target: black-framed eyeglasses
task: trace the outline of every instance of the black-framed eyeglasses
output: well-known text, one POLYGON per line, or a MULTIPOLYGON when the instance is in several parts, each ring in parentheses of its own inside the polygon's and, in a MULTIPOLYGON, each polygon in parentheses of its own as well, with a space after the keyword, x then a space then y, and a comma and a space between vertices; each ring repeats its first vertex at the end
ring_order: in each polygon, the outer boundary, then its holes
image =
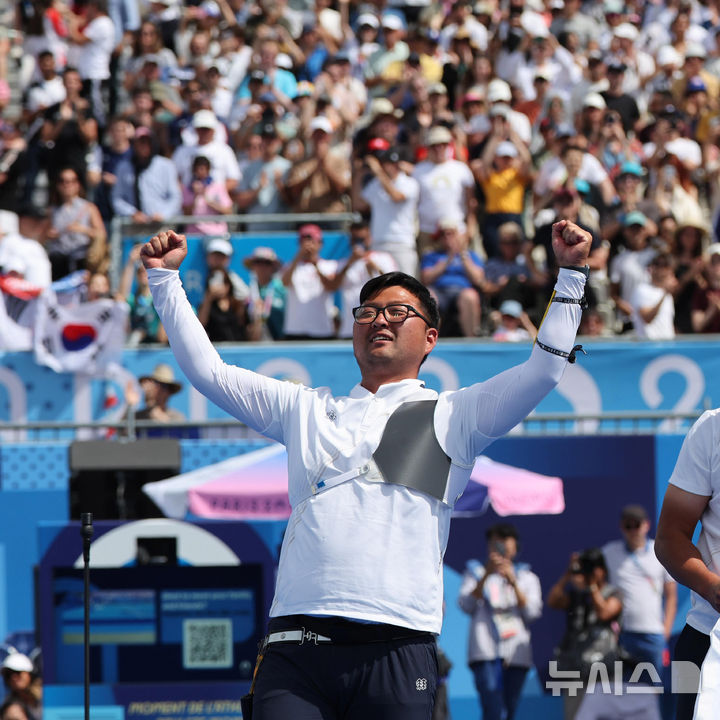
POLYGON ((625 521, 623 524, 623 528, 626 530, 634 530, 639 529, 641 525, 641 521, 625 521))
POLYGON ((353 308, 352 312, 355 322, 359 324, 368 324, 373 323, 381 311, 388 323, 403 323, 408 317, 417 316, 424 320, 427 325, 432 326, 432 323, 412 306, 407 304, 390 304, 383 307, 378 307, 370 305, 363 305, 353 308))

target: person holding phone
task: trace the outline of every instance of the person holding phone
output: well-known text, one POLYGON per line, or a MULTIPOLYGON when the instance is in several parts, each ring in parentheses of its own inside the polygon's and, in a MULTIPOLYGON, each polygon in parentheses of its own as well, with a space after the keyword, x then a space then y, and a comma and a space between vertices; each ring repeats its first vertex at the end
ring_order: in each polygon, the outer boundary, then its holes
POLYGON ((519 700, 526 675, 533 663, 529 625, 542 614, 542 597, 540 581, 527 564, 515 561, 518 551, 518 532, 512 524, 502 523, 490 527, 486 532, 488 555, 484 564, 476 560, 469 560, 459 594, 459 607, 471 617, 467 659, 479 694, 483 720, 512 720, 519 700))

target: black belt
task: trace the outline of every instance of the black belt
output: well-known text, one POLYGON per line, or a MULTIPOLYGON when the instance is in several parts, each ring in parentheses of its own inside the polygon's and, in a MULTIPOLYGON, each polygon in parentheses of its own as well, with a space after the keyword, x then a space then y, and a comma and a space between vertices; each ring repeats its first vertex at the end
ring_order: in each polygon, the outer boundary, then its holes
POLYGON ((341 618, 328 618, 303 615, 294 615, 270 618, 268 628, 269 632, 265 639, 265 644, 282 643, 309 644, 358 644, 410 639, 433 639, 434 635, 430 632, 380 623, 361 623, 341 618))

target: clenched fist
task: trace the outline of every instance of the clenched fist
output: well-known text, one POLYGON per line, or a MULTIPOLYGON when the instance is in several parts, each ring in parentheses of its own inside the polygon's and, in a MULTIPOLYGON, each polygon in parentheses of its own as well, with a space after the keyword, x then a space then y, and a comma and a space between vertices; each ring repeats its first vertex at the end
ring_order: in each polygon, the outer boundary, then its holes
POLYGON ((562 220, 552 225, 552 246, 559 266, 586 266, 592 240, 591 234, 570 221, 562 220))
POLYGON ((187 243, 185 235, 179 234, 171 230, 159 232, 143 245, 140 252, 141 259, 146 269, 159 268, 178 270, 187 253, 187 243))

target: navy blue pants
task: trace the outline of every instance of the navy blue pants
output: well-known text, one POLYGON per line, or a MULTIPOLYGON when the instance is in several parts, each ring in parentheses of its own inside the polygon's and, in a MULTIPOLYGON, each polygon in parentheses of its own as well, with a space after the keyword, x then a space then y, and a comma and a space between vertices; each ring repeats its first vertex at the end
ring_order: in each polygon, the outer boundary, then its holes
POLYGON ((253 720, 430 720, 437 686, 437 658, 435 636, 424 634, 419 636, 384 641, 322 644, 305 643, 301 644, 279 643, 268 646, 257 674, 253 702, 253 720))

